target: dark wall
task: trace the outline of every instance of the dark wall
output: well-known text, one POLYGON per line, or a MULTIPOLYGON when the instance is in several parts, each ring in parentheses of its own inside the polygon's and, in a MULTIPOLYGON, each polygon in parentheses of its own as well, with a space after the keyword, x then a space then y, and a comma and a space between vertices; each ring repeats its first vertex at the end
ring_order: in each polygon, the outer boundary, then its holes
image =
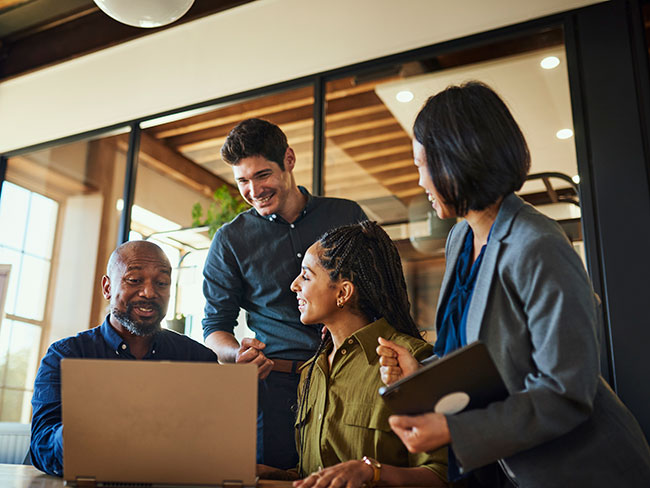
POLYGON ((583 221, 589 266, 595 288, 603 300, 608 363, 607 377, 620 397, 637 417, 646 435, 650 439, 650 251, 650 182, 648 162, 648 130, 649 102, 648 60, 638 2, 615 0, 574 12, 568 19, 566 27, 566 41, 581 186, 583 221))

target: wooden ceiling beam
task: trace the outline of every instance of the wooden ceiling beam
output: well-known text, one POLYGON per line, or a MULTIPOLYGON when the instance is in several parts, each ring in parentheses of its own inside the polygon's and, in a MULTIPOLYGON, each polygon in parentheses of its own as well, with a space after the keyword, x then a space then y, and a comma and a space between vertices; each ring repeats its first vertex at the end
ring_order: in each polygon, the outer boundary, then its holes
POLYGON ((306 87, 281 93, 243 101, 183 119, 157 126, 149 129, 157 138, 168 138, 202 130, 222 126, 229 126, 229 130, 238 123, 248 118, 266 118, 266 114, 270 114, 286 110, 310 106, 313 113, 313 91, 311 87, 306 87))
POLYGON ((341 118, 335 122, 327 122, 325 133, 326 138, 342 136, 364 130, 374 129, 396 124, 395 119, 389 111, 385 110, 378 110, 359 116, 352 115, 347 118, 341 118))
MULTIPOLYGON (((210 198, 217 188, 226 185, 232 195, 239 195, 238 190, 230 183, 208 170, 187 158, 148 134, 141 133, 139 159, 143 163, 167 177, 171 178, 210 198)), ((129 142, 126 138, 122 138, 119 143, 124 151, 129 142)))
POLYGON ((342 136, 331 137, 331 140, 339 147, 346 149, 368 144, 372 144, 384 141, 408 137, 400 125, 392 119, 394 124, 388 125, 384 125, 377 128, 356 131, 342 136))
POLYGON ((370 160, 383 156, 402 154, 411 150, 411 140, 405 137, 404 140, 399 143, 392 141, 381 142, 368 146, 350 149, 346 151, 357 163, 361 164, 370 160))
MULTIPOLYGON (((212 147, 218 144, 220 148, 227 135, 232 128, 231 124, 224 126, 214 127, 172 137, 165 140, 166 144, 177 149, 180 152, 189 151, 207 147, 212 147)), ((291 129, 302 127, 313 125, 313 109, 311 105, 295 109, 284 110, 274 113, 267 113, 264 118, 284 128, 286 133, 291 129)))

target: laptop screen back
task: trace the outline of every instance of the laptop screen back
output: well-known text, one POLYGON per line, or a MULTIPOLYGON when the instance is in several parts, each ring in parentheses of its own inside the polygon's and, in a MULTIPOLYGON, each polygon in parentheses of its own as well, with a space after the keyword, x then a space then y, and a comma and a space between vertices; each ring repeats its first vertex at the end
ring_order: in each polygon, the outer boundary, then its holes
POLYGON ((257 368, 253 365, 221 365, 213 363, 64 359, 62 363, 62 392, 64 463, 64 479, 73 482, 80 478, 89 478, 99 482, 141 483, 199 485, 203 484, 222 485, 226 482, 241 483, 246 486, 255 486, 257 391, 257 368))

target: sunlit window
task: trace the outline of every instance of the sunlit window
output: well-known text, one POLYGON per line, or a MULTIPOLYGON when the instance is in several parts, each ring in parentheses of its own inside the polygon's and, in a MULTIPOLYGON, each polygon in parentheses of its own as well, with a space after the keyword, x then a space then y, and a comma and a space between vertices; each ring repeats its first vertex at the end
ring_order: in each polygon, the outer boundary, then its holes
POLYGON ((9 283, 5 305, 5 317, 0 326, 0 420, 28 422, 30 414, 30 398, 37 362, 48 293, 53 245, 59 204, 51 199, 6 181, 3 184, 0 202, 0 264, 10 265, 9 283))

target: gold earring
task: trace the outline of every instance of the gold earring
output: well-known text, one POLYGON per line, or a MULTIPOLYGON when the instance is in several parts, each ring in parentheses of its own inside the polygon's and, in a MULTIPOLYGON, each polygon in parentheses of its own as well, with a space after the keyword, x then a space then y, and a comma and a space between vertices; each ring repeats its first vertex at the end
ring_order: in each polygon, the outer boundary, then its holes
POLYGON ((342 308, 344 307, 344 303, 343 299, 338 299, 337 302, 337 306, 338 308, 342 308))

